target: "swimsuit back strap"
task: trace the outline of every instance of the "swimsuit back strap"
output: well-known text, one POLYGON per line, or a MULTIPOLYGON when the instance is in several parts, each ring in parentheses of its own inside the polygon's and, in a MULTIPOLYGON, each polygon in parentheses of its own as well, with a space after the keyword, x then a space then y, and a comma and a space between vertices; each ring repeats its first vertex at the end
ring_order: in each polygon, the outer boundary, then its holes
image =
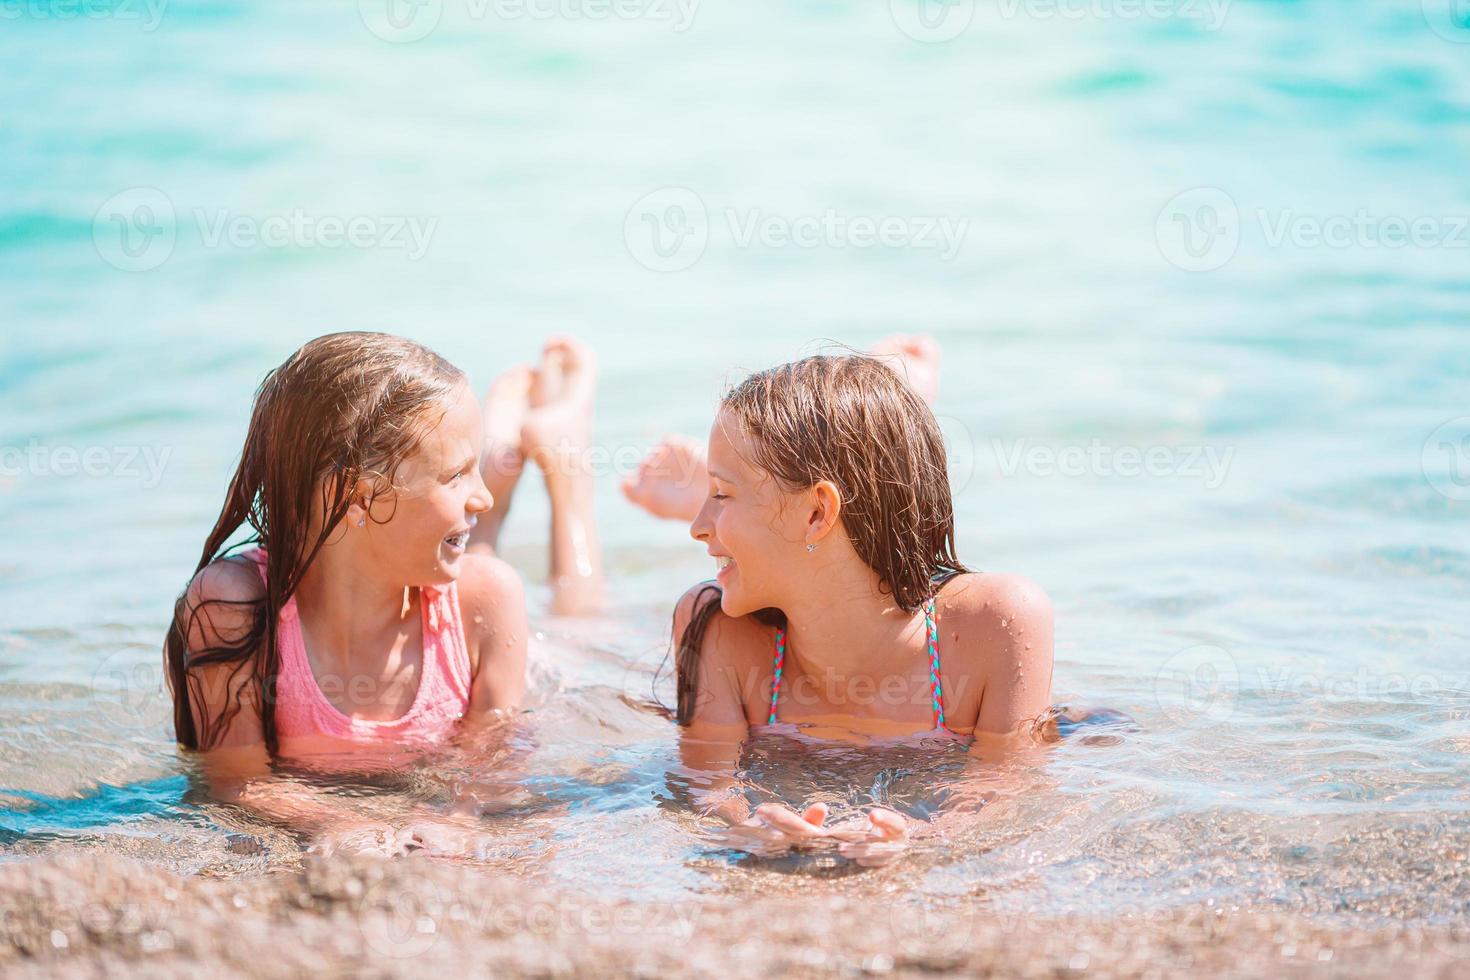
POLYGON ((927 637, 930 659, 930 669, 932 689, 932 703, 934 711, 934 725, 936 729, 945 727, 941 675, 937 642, 938 636, 935 621, 935 599, 931 596, 925 608, 927 637))
POLYGON ((786 636, 784 628, 778 628, 776 635, 773 674, 768 725, 776 725, 777 708, 784 664, 786 645, 786 636))

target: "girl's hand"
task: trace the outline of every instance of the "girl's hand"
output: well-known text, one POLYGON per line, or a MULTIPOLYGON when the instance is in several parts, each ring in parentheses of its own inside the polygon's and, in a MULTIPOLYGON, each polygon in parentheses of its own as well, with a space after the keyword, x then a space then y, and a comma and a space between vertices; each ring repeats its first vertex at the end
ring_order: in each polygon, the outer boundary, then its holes
POLYGON ((361 823, 338 828, 320 836, 310 847, 309 852, 329 857, 336 855, 361 855, 390 859, 418 852, 437 857, 487 859, 495 854, 498 842, 494 837, 480 830, 469 820, 447 817, 418 819, 398 829, 384 823, 361 823))
POLYGON ((401 833, 408 851, 419 852, 438 857, 464 858, 484 860, 494 856, 499 842, 493 836, 478 829, 472 821, 452 818, 418 819, 404 827, 401 833))
POLYGON ((893 862, 907 850, 910 842, 910 822, 902 815, 888 808, 876 807, 870 810, 864 828, 861 823, 834 829, 831 833, 840 839, 839 853, 865 867, 880 867, 893 862))
POLYGON ((830 836, 831 830, 823 826, 828 810, 826 804, 819 803, 809 806, 801 815, 781 804, 767 804, 760 806, 750 818, 727 829, 721 836, 730 846, 764 857, 776 856, 793 848, 807 845, 830 836))
POLYGON ((362 855, 387 859, 406 854, 411 848, 405 831, 396 829, 385 823, 372 822, 347 825, 329 831, 319 836, 308 849, 308 853, 331 857, 335 855, 362 855))

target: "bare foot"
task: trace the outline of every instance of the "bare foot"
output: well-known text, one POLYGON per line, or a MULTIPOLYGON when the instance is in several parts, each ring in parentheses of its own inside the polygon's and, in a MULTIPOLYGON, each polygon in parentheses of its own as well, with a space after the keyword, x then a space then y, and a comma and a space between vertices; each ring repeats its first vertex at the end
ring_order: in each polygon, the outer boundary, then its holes
POLYGON ((497 378, 488 391, 484 403, 484 422, 485 442, 481 460, 481 476, 492 497, 492 509, 481 517, 471 535, 471 543, 494 550, 500 530, 509 511, 515 487, 524 469, 525 459, 522 443, 522 429, 529 406, 529 395, 534 378, 531 368, 522 365, 511 368, 497 378))
POLYGON ((704 447, 694 440, 683 436, 670 436, 653 448, 640 464, 637 473, 624 479, 620 487, 628 500, 658 518, 692 521, 698 514, 706 497, 708 479, 704 447))
POLYGON ((521 426, 521 441, 527 458, 536 462, 548 475, 574 475, 591 440, 596 382, 596 358, 589 348, 571 337, 554 337, 545 345, 541 364, 534 375, 529 394, 530 407, 521 426))
POLYGON ((932 406, 937 400, 941 354, 937 343, 931 335, 892 334, 879 341, 872 349, 872 355, 882 359, 910 384, 912 388, 932 406))
POLYGON ((580 615, 597 609, 601 601, 601 554, 596 525, 594 499, 594 474, 586 467, 586 454, 591 444, 596 382, 596 359, 590 349, 570 337, 556 337, 547 342, 530 394, 531 406, 522 425, 522 442, 527 456, 542 469, 551 502, 551 551, 552 613, 559 615, 580 615))
POLYGON ((522 447, 522 427, 530 405, 530 393, 536 377, 528 366, 518 365, 505 372, 491 385, 484 402, 485 447, 482 464, 486 484, 497 498, 496 483, 513 482, 524 468, 525 456, 522 447))

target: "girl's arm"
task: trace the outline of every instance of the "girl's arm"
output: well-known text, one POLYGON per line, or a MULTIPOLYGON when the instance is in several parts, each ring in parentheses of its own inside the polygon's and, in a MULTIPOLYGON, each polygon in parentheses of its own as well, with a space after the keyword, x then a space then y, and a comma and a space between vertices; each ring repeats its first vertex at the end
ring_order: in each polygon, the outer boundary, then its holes
MULTIPOLYGON (((745 821, 751 814, 743 793, 745 786, 736 777, 740 749, 749 731, 747 719, 734 670, 728 662, 728 647, 719 642, 731 622, 719 612, 709 623, 695 667, 697 673, 694 715, 690 723, 680 729, 680 756, 694 801, 703 813, 717 817, 732 825, 745 821)), ((672 646, 676 651, 695 612, 696 601, 713 601, 704 583, 688 590, 677 604, 673 620, 672 646)))
MULTIPOLYGON (((779 802, 765 803, 751 810, 745 790, 759 788, 737 778, 740 749, 750 730, 745 704, 757 690, 768 694, 770 636, 768 631, 750 618, 732 619, 718 612, 709 621, 698 658, 693 719, 681 732, 680 749, 684 775, 701 814, 716 817, 726 825, 720 836, 726 844, 755 853, 777 853, 831 834, 834 830, 822 826, 828 813, 825 804, 815 804, 799 814, 779 802)), ((704 583, 688 591, 676 608, 673 633, 676 647, 694 613, 695 604, 708 590, 704 583)))
POLYGON ((967 575, 955 593, 943 595, 941 655, 953 648, 952 671, 968 670, 967 681, 978 686, 979 700, 969 763, 964 778, 953 787, 949 803, 928 822, 927 832, 952 833, 969 826, 983 809, 987 814, 1034 791, 1046 779, 1043 767, 1049 753, 1033 734, 1034 722, 1050 709, 1053 666, 1053 613, 1050 600, 1038 585, 1020 576, 996 573, 967 575))
POLYGON ((517 744, 512 719, 526 690, 529 627, 523 585, 517 572, 504 561, 482 555, 466 555, 458 586, 462 615, 471 654, 473 674, 470 705, 456 746, 469 775, 455 786, 452 814, 472 817, 516 801, 522 792, 519 780, 524 773, 525 748, 517 744))
POLYGON ((977 747, 993 744, 989 736, 1024 737, 1033 721, 1051 706, 1054 618, 1050 599, 1037 584, 1021 576, 1004 574, 971 575, 975 586, 955 598, 968 607, 961 630, 969 664, 984 670, 980 704, 975 729, 977 747))
POLYGON ((473 675, 469 711, 464 720, 465 727, 477 728, 495 724, 518 707, 525 693, 529 628, 524 588, 518 573, 503 560, 480 554, 468 554, 462 559, 463 569, 457 588, 473 675))
MULTIPOLYGON (((221 802, 242 808, 259 818, 313 838, 314 844, 332 851, 342 844, 358 849, 388 854, 406 850, 415 830, 412 824, 399 830, 343 800, 303 783, 278 776, 273 770, 261 722, 261 707, 251 681, 252 661, 239 661, 190 667, 188 702, 197 732, 209 738, 201 758, 201 770, 210 793, 221 802)), ((255 616, 251 602, 263 596, 264 586, 254 568, 240 561, 222 560, 210 564, 195 577, 186 595, 187 646, 191 652, 240 643, 249 633, 255 616)), ((419 826, 440 819, 439 815, 419 812, 419 826)))

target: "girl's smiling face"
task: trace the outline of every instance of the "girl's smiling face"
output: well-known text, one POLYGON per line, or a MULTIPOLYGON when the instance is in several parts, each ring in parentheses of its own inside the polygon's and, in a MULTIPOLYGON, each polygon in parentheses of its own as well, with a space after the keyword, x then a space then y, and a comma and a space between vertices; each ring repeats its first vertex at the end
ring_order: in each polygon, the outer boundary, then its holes
POLYGON ((492 507, 493 499, 483 482, 479 467, 482 445, 482 409, 467 385, 460 385, 437 425, 424 433, 415 451, 396 469, 393 491, 374 499, 367 510, 355 502, 347 515, 348 533, 359 535, 365 547, 365 558, 393 579, 407 585, 443 585, 458 579, 470 531, 480 514, 492 507))
POLYGON ((734 618, 768 607, 780 607, 782 597, 788 595, 794 576, 801 576, 811 515, 803 504, 804 494, 784 492, 773 477, 747 462, 749 438, 733 415, 722 409, 712 428, 708 446, 709 494, 691 526, 691 536, 705 544, 720 566, 717 580, 722 590, 722 610, 734 618))

